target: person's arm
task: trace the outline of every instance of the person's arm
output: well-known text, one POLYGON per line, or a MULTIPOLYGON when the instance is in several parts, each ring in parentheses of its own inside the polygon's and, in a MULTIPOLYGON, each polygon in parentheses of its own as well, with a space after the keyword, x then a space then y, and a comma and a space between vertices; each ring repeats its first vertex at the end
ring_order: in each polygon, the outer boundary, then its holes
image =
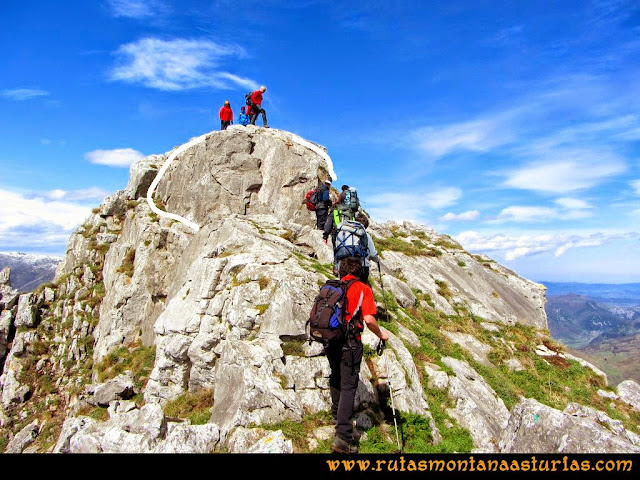
POLYGON ((381 330, 377 322, 376 318, 372 315, 365 315, 363 318, 365 323, 370 330, 380 339, 385 341, 389 339, 389 336, 387 332, 381 330))
POLYGON ((377 263, 379 262, 379 257, 378 257, 376 248, 372 238, 368 232, 367 231, 368 245, 367 243, 368 253, 368 258, 373 261, 377 263))
POLYGON ((325 224, 323 234, 323 238, 326 244, 329 236, 333 227, 334 220, 333 217, 333 212, 329 212, 329 213, 325 222, 325 224))

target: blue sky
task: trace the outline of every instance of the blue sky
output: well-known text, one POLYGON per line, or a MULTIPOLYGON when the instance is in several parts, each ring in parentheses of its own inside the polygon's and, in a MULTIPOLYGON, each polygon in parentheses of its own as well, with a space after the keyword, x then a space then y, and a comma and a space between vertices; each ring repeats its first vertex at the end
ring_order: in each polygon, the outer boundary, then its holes
POLYGON ((3 27, 0 40, 0 250, 64 255, 69 235, 107 195, 126 186, 130 162, 144 156, 166 152, 206 132, 219 129, 218 110, 228 98, 236 115, 247 91, 266 84, 265 105, 271 126, 287 130, 328 147, 339 181, 357 187, 365 209, 375 221, 410 219, 457 238, 471 253, 483 252, 523 276, 537 281, 640 282, 640 5, 634 1, 468 1, 392 2, 140 0, 52 1, 6 0, 0 4, 3 27))

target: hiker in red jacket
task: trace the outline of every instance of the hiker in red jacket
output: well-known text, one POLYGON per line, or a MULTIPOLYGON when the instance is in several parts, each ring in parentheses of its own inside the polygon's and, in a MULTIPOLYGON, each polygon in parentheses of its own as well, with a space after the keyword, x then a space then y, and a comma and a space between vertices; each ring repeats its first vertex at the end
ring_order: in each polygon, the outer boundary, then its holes
POLYGON ((263 99, 263 94, 266 90, 266 86, 261 86, 259 90, 254 91, 251 96, 250 115, 250 123, 254 126, 259 113, 262 113, 263 125, 264 128, 269 128, 269 125, 267 124, 266 111, 262 108, 261 104, 263 99))
POLYGON ((227 100, 221 108, 219 112, 219 116, 221 121, 221 130, 225 130, 233 121, 233 114, 232 110, 230 106, 230 102, 227 100))

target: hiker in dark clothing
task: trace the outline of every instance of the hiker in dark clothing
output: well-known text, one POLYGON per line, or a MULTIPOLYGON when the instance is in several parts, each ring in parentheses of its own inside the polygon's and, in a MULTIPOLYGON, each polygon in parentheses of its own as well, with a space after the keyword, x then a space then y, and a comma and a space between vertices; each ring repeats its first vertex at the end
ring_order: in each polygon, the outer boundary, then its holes
POLYGON ((330 194, 331 180, 327 179, 319 189, 317 194, 318 202, 315 209, 317 225, 317 229, 322 230, 324 229, 327 220, 329 207, 331 206, 331 198, 330 194))
POLYGON ((265 128, 269 128, 269 125, 267 123, 266 110, 263 109, 261 105, 263 98, 263 94, 266 90, 266 86, 261 86, 260 89, 253 92, 250 98, 251 102, 250 109, 250 124, 255 125, 256 120, 259 114, 262 114, 263 126, 265 128))
MULTIPOLYGON (((332 413, 336 423, 335 436, 331 447, 333 451, 340 453, 357 453, 358 449, 354 443, 352 418, 355 396, 359 380, 360 367, 363 356, 363 347, 361 336, 365 324, 376 335, 383 341, 390 339, 387 333, 381 330, 375 318, 376 312, 376 306, 371 287, 359 281, 355 281, 347 291, 347 310, 345 320, 354 328, 347 330, 347 334, 329 342, 326 351, 331 370, 329 381, 332 404, 332 413)), ((362 269, 360 258, 348 257, 341 261, 340 272, 340 278, 345 282, 359 277, 362 269)))
MULTIPOLYGON (((362 273, 359 280, 368 285, 370 285, 368 278, 369 278, 370 266, 370 262, 373 261, 377 263, 379 262, 379 258, 373 240, 371 236, 367 230, 367 256, 362 259, 363 265, 362 273)), ((366 215, 359 211, 356 215, 355 220, 363 225, 367 229, 369 225, 369 221, 366 215)))
POLYGON ((219 112, 219 117, 221 121, 221 130, 226 130, 229 125, 233 122, 233 114, 232 110, 230 106, 230 102, 227 100, 221 108, 219 112))

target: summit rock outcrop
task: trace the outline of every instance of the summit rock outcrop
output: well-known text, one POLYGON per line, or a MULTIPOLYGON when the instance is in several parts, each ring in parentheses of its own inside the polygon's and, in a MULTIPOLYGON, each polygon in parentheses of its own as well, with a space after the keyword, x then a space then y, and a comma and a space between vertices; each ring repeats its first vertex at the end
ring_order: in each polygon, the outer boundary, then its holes
MULTIPOLYGON (((6 352, 0 382, 2 406, 0 428, 6 433, 11 451, 72 452, 285 452, 324 451, 330 441, 329 365, 320 345, 307 342, 306 320, 319 286, 332 276, 332 253, 302 202, 306 192, 333 174, 333 165, 298 136, 281 130, 235 126, 211 133, 176 157, 159 180, 152 199, 159 210, 175 213, 200 226, 198 230, 153 212, 146 200, 148 190, 172 152, 148 157, 132 165, 128 186, 104 200, 70 238, 68 249, 52 284, 0 304, 0 326, 6 324, 6 352), (290 434, 291 425, 301 425, 307 438, 290 434)), ((535 434, 564 428, 575 439, 583 432, 597 432, 601 441, 588 450, 640 451, 636 433, 640 413, 624 392, 638 392, 632 387, 614 394, 596 368, 572 358, 549 337, 544 309, 545 289, 481 255, 472 255, 450 237, 413 222, 371 222, 369 229, 382 259, 380 272, 370 272, 381 324, 391 335, 383 358, 375 354, 376 336, 364 331, 365 355, 356 400, 356 424, 362 451, 395 444, 389 398, 391 385, 404 444, 407 451, 519 451, 531 447, 542 453, 559 451, 567 441, 534 441, 517 435, 519 426, 528 426, 528 410, 541 411, 535 434), (584 404, 591 410, 567 409, 571 403, 584 404)), ((588 447, 572 442, 573 451, 588 447)))

